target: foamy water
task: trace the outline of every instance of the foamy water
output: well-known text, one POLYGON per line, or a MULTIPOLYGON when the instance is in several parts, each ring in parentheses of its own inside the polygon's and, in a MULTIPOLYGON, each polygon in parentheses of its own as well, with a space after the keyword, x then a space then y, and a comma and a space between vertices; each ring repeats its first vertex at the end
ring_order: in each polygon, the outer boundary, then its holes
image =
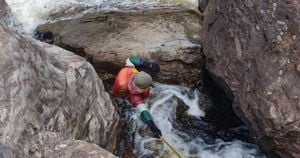
MULTIPOLYGON (((205 116, 205 112, 201 110, 201 107, 203 99, 200 92, 196 90, 192 90, 186 87, 157 84, 152 90, 154 96, 149 103, 150 112, 153 116, 154 121, 162 132, 164 138, 172 144, 184 157, 203 158, 265 158, 265 156, 260 153, 256 145, 238 140, 227 142, 217 138, 213 144, 207 144, 202 138, 190 138, 190 136, 183 131, 179 130, 174 127, 174 122, 176 118, 176 110, 179 105, 179 101, 189 108, 187 114, 200 119, 205 116)), ((156 139, 148 136, 142 136, 142 132, 136 132, 135 139, 135 152, 140 157, 147 155, 156 155, 156 157, 177 157, 167 146, 156 139)), ((132 116, 137 122, 137 131, 147 127, 140 120, 136 114, 132 116)))
MULTIPOLYGON (((49 15, 54 12, 71 12, 77 8, 84 10, 82 14, 85 12, 93 11, 97 9, 113 10, 126 7, 129 8, 134 7, 141 6, 168 5, 166 4, 173 5, 181 5, 188 8, 197 8, 198 4, 198 0, 6 0, 12 11, 27 33, 32 33, 37 26, 41 24, 49 21, 49 15)), ((71 15, 74 16, 80 16, 78 15, 71 15)))

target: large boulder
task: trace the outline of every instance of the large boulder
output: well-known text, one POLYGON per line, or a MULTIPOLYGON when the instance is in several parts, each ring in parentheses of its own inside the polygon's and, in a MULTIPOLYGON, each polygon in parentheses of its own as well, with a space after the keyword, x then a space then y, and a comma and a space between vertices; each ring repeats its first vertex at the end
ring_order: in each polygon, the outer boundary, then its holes
MULTIPOLYGON (((96 144, 110 151, 114 151, 116 144, 116 128, 118 124, 119 118, 111 101, 109 95, 105 91, 102 82, 93 68, 85 59, 63 49, 37 41, 25 35, 21 35, 6 26, 6 23, 1 23, 0 28, 0 135, 0 154, 8 155, 13 153, 15 157, 44 157, 48 149, 47 145, 64 141, 77 139, 82 140, 96 144)), ((0 0, 1 7, 1 11, 6 5, 3 0, 0 0)), ((6 19, 2 18, 1 21, 6 19)))
POLYGON ((300 158, 300 72, 299 29, 300 19, 299 15, 300 1, 290 0, 268 0, 262 1, 256 0, 252 1, 244 0, 210 0, 204 20, 203 33, 203 42, 204 52, 207 58, 206 65, 209 72, 213 75, 215 79, 228 93, 234 100, 233 106, 236 112, 252 130, 255 140, 267 151, 275 150, 276 154, 284 158, 300 158))
POLYGON ((147 10, 105 11, 100 11, 96 13, 87 14, 79 18, 55 22, 42 25, 37 28, 37 32, 52 32, 54 36, 54 44, 77 53, 78 54, 84 56, 91 62, 102 79, 113 79, 115 75, 125 63, 125 59, 130 56, 140 56, 147 60, 156 62, 161 65, 161 72, 156 76, 159 81, 171 83, 187 83, 194 84, 198 82, 204 65, 204 58, 201 50, 200 39, 201 17, 195 11, 174 7, 168 8, 158 8, 147 10))

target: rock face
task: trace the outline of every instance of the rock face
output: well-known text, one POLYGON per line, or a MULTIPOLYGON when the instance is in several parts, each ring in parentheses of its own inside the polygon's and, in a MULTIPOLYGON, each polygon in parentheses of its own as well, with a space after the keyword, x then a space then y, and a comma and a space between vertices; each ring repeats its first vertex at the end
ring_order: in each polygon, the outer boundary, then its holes
POLYGON ((0 0, 0 24, 6 25, 11 27, 12 28, 16 29, 20 28, 20 24, 18 23, 16 19, 12 14, 10 10, 5 1, 6 0, 0 0))
POLYGON ((203 31, 203 42, 204 52, 207 58, 206 66, 210 72, 234 100, 234 107, 236 112, 246 123, 252 130, 258 143, 267 151, 275 150, 278 155, 284 158, 300 158, 300 73, 299 69, 300 65, 299 36, 299 17, 300 1, 288 0, 245 1, 235 0, 210 0, 204 20, 203 31))
POLYGON ((51 31, 54 35, 54 43, 66 49, 72 50, 78 54, 86 57, 93 65, 102 79, 113 79, 115 74, 124 66, 126 58, 130 56, 139 56, 145 59, 159 63, 162 70, 157 77, 158 81, 173 83, 195 83, 199 81, 199 77, 204 64, 204 59, 200 47, 200 39, 201 17, 196 13, 190 10, 175 8, 160 8, 149 10, 138 10, 122 11, 100 12, 91 14, 87 14, 79 18, 70 20, 60 21, 55 23, 39 26, 37 30, 41 32, 51 31))
MULTIPOLYGON (((116 143, 116 128, 119 118, 113 106, 109 96, 105 91, 102 82, 93 68, 86 60, 72 53, 57 47, 42 43, 25 36, 21 35, 4 25, 0 24, 0 127, 0 155, 10 155, 13 153, 15 157, 47 157, 46 153, 50 150, 57 151, 46 147, 50 144, 58 144, 63 141, 71 141, 77 139, 82 140, 96 144, 110 151, 114 150, 116 143)), ((79 143, 83 146, 91 151, 98 150, 92 145, 85 143, 79 143)), ((78 146, 69 150, 71 153, 76 151, 78 146)), ((1 8, 4 2, 0 0, 1 8)), ((65 157, 70 157, 67 152, 65 157)))
POLYGON ((205 12, 205 10, 209 2, 209 0, 198 0, 198 4, 199 4, 198 8, 201 12, 205 12))
POLYGON ((49 149, 55 149, 53 150, 49 150, 45 153, 45 157, 50 158, 59 158, 57 157, 64 158, 115 158, 117 157, 98 146, 94 144, 89 143, 82 141, 76 140, 75 142, 74 140, 72 141, 68 140, 70 141, 64 141, 57 144, 52 144, 49 146, 49 149))

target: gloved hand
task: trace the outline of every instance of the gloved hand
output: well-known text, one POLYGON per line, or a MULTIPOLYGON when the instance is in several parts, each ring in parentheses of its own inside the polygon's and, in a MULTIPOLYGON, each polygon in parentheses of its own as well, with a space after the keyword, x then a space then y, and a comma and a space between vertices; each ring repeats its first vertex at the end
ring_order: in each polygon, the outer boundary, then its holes
POLYGON ((147 126, 150 128, 153 133, 155 138, 161 138, 162 134, 161 132, 156 126, 152 120, 150 120, 146 122, 147 126))
POLYGON ((151 62, 143 61, 142 63, 142 67, 151 71, 152 72, 159 72, 160 71, 160 67, 159 64, 158 64, 151 62))

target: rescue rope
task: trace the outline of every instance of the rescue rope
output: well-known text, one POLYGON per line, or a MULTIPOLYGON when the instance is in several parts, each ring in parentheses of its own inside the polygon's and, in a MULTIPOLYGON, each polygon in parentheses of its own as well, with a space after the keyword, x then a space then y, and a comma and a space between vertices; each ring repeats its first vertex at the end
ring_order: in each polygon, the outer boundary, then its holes
POLYGON ((175 150, 176 149, 172 147, 170 143, 166 141, 162 136, 161 139, 165 144, 167 144, 168 147, 180 158, 184 158, 179 152, 175 150))

